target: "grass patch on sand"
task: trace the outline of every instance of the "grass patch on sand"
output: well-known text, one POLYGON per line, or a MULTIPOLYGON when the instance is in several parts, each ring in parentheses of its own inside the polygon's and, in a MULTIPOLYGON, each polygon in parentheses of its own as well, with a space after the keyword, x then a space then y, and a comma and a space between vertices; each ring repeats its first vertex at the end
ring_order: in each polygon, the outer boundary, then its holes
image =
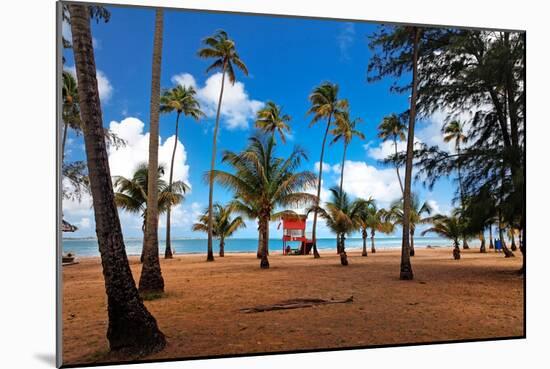
POLYGON ((141 294, 142 299, 145 301, 151 301, 156 300, 162 298, 166 296, 166 294, 162 292, 152 292, 150 293, 145 293, 141 294))

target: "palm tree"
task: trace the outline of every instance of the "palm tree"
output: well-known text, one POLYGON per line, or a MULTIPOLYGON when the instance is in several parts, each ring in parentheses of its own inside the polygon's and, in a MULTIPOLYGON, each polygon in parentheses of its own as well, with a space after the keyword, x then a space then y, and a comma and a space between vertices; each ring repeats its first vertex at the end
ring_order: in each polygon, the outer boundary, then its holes
POLYGON ((257 136, 249 139, 249 145, 242 153, 236 153, 229 151, 224 152, 222 160, 234 169, 234 173, 219 170, 215 170, 207 174, 221 185, 233 191, 235 196, 235 211, 241 211, 247 209, 252 209, 252 214, 257 214, 259 225, 259 234, 263 243, 262 248, 261 268, 269 268, 267 254, 269 238, 269 221, 274 216, 273 211, 278 206, 298 206, 315 202, 316 197, 303 191, 314 186, 317 177, 310 171, 296 172, 303 160, 307 160, 307 156, 301 148, 295 147, 286 159, 276 157, 274 152, 275 144, 274 137, 262 138, 257 136))
MULTIPOLYGON (((179 85, 171 89, 164 91, 160 99, 160 113, 167 113, 176 112, 175 137, 171 160, 169 178, 169 187, 172 187, 174 162, 178 139, 179 118, 182 113, 186 116, 189 116, 198 121, 203 114, 203 113, 200 109, 200 105, 195 97, 196 93, 195 89, 191 86, 188 87, 179 85)), ((171 237, 171 209, 169 206, 166 212, 166 235, 165 258, 172 258, 171 237)))
MULTIPOLYGON (((230 205, 223 206, 217 203, 213 205, 214 215, 213 233, 214 237, 218 238, 220 242, 219 249, 219 256, 224 258, 224 253, 225 239, 232 236, 235 231, 241 228, 245 228, 246 224, 241 216, 239 216, 232 218, 235 209, 230 205)), ((208 210, 206 210, 204 214, 199 217, 199 222, 194 224, 192 228, 193 231, 199 231, 208 232, 208 210)))
MULTIPOLYGON (((144 257, 145 241, 147 222, 146 223, 148 208, 147 203, 149 178, 148 174, 149 168, 146 162, 138 165, 131 178, 119 176, 114 177, 115 202, 118 207, 132 213, 140 214, 143 219, 142 230, 144 234, 144 241, 142 252, 142 262, 144 257)), ((188 191, 189 187, 182 181, 175 181, 171 186, 166 184, 161 178, 164 173, 164 168, 161 164, 158 168, 156 179, 158 191, 158 203, 157 207, 160 214, 167 212, 170 207, 178 204, 183 201, 183 195, 188 191)))
MULTIPOLYGON (((159 209, 158 208, 158 184, 157 179, 153 176, 148 176, 147 206, 148 210, 146 214, 146 230, 144 239, 143 256, 143 264, 139 284, 139 289, 140 293, 155 293, 164 292, 164 281, 161 271, 159 257, 158 230, 159 209)), ((161 67, 163 36, 163 10, 157 7, 155 17, 152 66, 150 107, 150 126, 148 162, 150 170, 156 170, 158 166, 159 130, 160 89, 161 67)))
MULTIPOLYGON (((395 114, 389 115, 391 116, 384 117, 378 128, 379 132, 378 137, 385 141, 392 139, 394 144, 395 156, 397 157, 398 153, 397 146, 398 141, 404 141, 406 138, 405 130, 407 129, 406 125, 402 123, 401 119, 395 114)), ((399 170, 399 166, 396 161, 395 167, 402 195, 404 191, 402 182, 399 170)))
POLYGON ((515 235, 517 230, 512 227, 508 229, 508 236, 511 240, 511 251, 515 251, 517 250, 517 246, 515 240, 515 235))
POLYGON ((120 222, 115 204, 102 121, 102 115, 97 84, 97 80, 88 6, 72 2, 68 6, 71 18, 72 42, 78 83, 79 87, 78 91, 86 155, 98 242, 107 298, 108 324, 107 335, 110 351, 122 351, 126 354, 141 356, 162 350, 166 344, 165 336, 159 329, 155 319, 145 307, 136 287, 128 261, 125 249, 120 222))
POLYGON ((269 133, 273 136, 278 133, 282 143, 286 143, 285 132, 289 134, 290 130, 288 123, 292 118, 288 115, 283 113, 282 108, 271 101, 268 101, 262 109, 257 112, 257 118, 255 123, 256 127, 265 133, 269 133))
POLYGON ((378 209, 374 201, 371 198, 370 204, 361 211, 357 220, 359 228, 361 231, 363 242, 363 249, 362 256, 367 256, 366 241, 368 235, 368 231, 370 228, 371 248, 371 252, 376 254, 375 242, 374 240, 376 232, 389 233, 393 232, 394 228, 393 223, 389 219, 389 213, 383 208, 378 209))
MULTIPOLYGON (((432 207, 426 202, 421 203, 417 195, 413 193, 410 200, 410 209, 408 221, 409 226, 410 244, 409 256, 415 256, 414 241, 414 237, 416 226, 419 224, 423 224, 429 222, 431 218, 422 216, 425 214, 430 215, 432 211, 432 207)), ((390 211, 390 218, 393 219, 395 224, 399 224, 403 226, 405 222, 403 201, 399 200, 392 203, 390 211)))
MULTIPOLYGON (((455 147, 458 157, 461 153, 461 144, 467 142, 467 136, 463 132, 463 126, 458 120, 454 120, 446 124, 442 129, 444 142, 448 142, 455 141, 455 147)), ((464 210, 465 195, 464 194, 460 162, 457 167, 458 175, 459 188, 460 194, 461 202, 461 206, 464 210)), ((463 249, 469 249, 467 241, 465 237, 463 237, 463 249)))
POLYGON ((62 76, 63 81, 62 90, 62 120, 64 125, 62 143, 62 160, 64 157, 66 140, 68 132, 68 127, 80 131, 81 129, 81 122, 77 83, 72 74, 66 71, 63 71, 62 76))
POLYGON ((326 141, 331 125, 333 117, 339 114, 349 106, 347 100, 342 100, 338 98, 338 93, 339 89, 338 85, 328 82, 324 82, 313 90, 309 97, 311 106, 307 113, 313 114, 313 118, 310 124, 310 127, 322 119, 326 119, 327 122, 321 148, 320 161, 317 189, 317 202, 314 208, 314 213, 312 235, 314 257, 319 258, 320 256, 317 249, 316 242, 317 212, 319 208, 320 194, 321 190, 324 152, 326 141))
POLYGON ((343 155, 342 159, 340 181, 340 192, 342 192, 343 188, 344 168, 347 149, 353 138, 356 137, 362 140, 365 138, 364 134, 356 129, 357 124, 363 121, 359 118, 351 119, 350 117, 349 110, 345 110, 336 116, 336 126, 331 132, 333 139, 330 143, 335 143, 341 140, 343 141, 344 145, 343 155))
MULTIPOLYGON (((333 187, 329 189, 331 196, 331 200, 325 204, 324 208, 319 207, 317 210, 320 216, 325 220, 328 227, 336 234, 337 244, 337 249, 339 252, 341 265, 346 266, 348 265, 347 255, 345 251, 345 242, 346 234, 350 234, 358 228, 357 218, 359 217, 361 212, 367 204, 362 200, 352 202, 346 192, 341 192, 338 187, 333 187)), ((315 205, 311 210, 315 210, 315 205)))
POLYGON ((424 235, 431 232, 435 233, 441 236, 452 240, 454 245, 453 256, 455 260, 459 260, 460 258, 459 238, 463 236, 462 223, 458 217, 454 215, 450 216, 437 215, 432 218, 433 226, 423 231, 421 234, 424 235))
MULTIPOLYGON (((198 52, 199 57, 203 58, 214 59, 214 62, 205 70, 208 72, 215 70, 222 70, 222 75, 220 93, 217 107, 216 120, 213 136, 213 141, 211 165, 211 173, 215 170, 216 149, 220 115, 224 89, 226 73, 231 84, 234 84, 236 80, 234 65, 243 72, 243 74, 248 75, 248 71, 246 66, 241 60, 236 50, 234 41, 230 39, 225 31, 219 30, 212 36, 205 38, 202 42, 207 46, 198 52)), ((209 208, 208 206, 209 221, 207 261, 214 261, 212 247, 213 227, 213 193, 214 179, 209 177, 209 208)))

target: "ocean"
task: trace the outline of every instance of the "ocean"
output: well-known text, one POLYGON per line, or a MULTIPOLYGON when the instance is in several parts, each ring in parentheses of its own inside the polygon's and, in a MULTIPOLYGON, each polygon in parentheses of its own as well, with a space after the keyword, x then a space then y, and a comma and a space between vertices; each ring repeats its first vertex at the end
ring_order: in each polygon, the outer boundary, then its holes
MULTIPOLYGON (((62 240, 63 253, 71 252, 75 254, 79 257, 99 256, 98 244, 96 239, 72 239, 68 238, 62 240)), ((176 254, 185 254, 206 253, 207 243, 207 239, 172 239, 172 247, 175 248, 176 254)), ((257 239, 247 238, 231 238, 225 240, 225 253, 238 252, 256 252, 258 243, 257 239)), ((415 237, 415 247, 423 248, 429 245, 434 246, 452 246, 451 240, 437 237, 415 237)), ((375 237, 375 245, 377 249, 397 248, 401 247, 401 237, 375 237)), ((125 241, 126 251, 128 255, 140 255, 142 247, 142 238, 127 238, 125 241)), ((336 250, 335 238, 318 238, 317 245, 319 250, 336 250)), ((362 248, 362 238, 348 238, 346 241, 346 250, 356 250, 362 248)), ((269 246, 269 251, 282 251, 282 239, 270 239, 269 246)), ((164 240, 159 240, 159 247, 162 255, 164 252, 165 244, 164 240)), ((214 251, 216 255, 218 251, 219 243, 216 239, 214 242, 214 251)), ((299 247, 299 243, 294 243, 290 246, 294 248, 299 247)), ((367 241, 368 250, 370 251, 370 237, 367 241)), ((475 248, 476 242, 470 241, 471 246, 475 248)))

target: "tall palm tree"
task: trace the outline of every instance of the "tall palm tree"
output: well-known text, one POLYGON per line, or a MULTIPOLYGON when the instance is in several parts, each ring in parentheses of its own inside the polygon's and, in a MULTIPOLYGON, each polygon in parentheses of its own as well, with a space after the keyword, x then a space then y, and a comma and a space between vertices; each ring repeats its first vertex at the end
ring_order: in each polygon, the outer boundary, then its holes
MULTIPOLYGON (((225 239, 232 236, 234 232, 241 228, 245 228, 246 224, 241 216, 233 217, 234 209, 231 204, 224 206, 217 203, 213 205, 214 213, 213 236, 219 239, 219 256, 224 258, 224 253, 225 239)), ((208 210, 206 210, 204 214, 199 217, 199 221, 193 225, 192 230, 197 231, 208 232, 208 210)))
MULTIPOLYGON (((146 162, 138 165, 131 178, 127 178, 123 176, 114 176, 115 202, 118 207, 132 213, 140 214, 143 219, 142 230, 144 234, 144 240, 142 252, 142 262, 144 257, 146 227, 148 190, 149 172, 149 168, 146 162)), ((158 192, 158 203, 157 207, 160 214, 167 212, 169 208, 183 202, 183 195, 190 189, 184 182, 180 181, 173 182, 171 186, 166 184, 161 178, 164 173, 164 168, 161 164, 158 168, 156 177, 158 192)))
POLYGON ((260 268, 269 268, 269 262, 267 256, 269 237, 269 222, 273 215, 273 211, 279 206, 298 206, 315 202, 315 196, 301 191, 313 187, 317 178, 313 173, 306 171, 296 172, 303 160, 307 160, 307 156, 302 149, 295 147, 286 159, 276 157, 274 149, 276 145, 273 136, 267 138, 253 137, 249 139, 249 145, 243 152, 239 153, 228 151, 224 152, 222 160, 234 169, 234 173, 218 170, 206 174, 221 185, 233 191, 236 198, 243 206, 235 205, 237 211, 247 208, 251 208, 250 203, 258 216, 259 226, 259 231, 262 241, 262 256, 260 264, 260 268))
POLYGON ((452 240, 454 245, 453 256, 455 260, 459 260, 460 258, 459 238, 461 238, 463 234, 462 223, 458 217, 454 215, 450 216, 437 215, 432 218, 433 226, 423 231, 421 234, 424 235, 428 233, 435 233, 441 236, 452 240))
POLYGON ((155 319, 145 307, 136 287, 129 265, 125 249, 120 222, 115 204, 106 145, 104 138, 102 115, 97 84, 96 68, 90 26, 90 15, 87 5, 73 3, 68 4, 71 20, 72 42, 78 83, 79 87, 78 92, 86 154, 98 244, 100 253, 107 298, 108 324, 107 335, 110 351, 123 351, 127 354, 142 356, 162 350, 166 344, 165 336, 159 329, 155 319))
MULTIPOLYGON (((379 131, 378 136, 380 138, 384 141, 391 139, 394 144, 395 157, 398 153, 397 146, 398 141, 404 141, 406 137, 405 131, 407 127, 396 114, 393 114, 388 116, 384 117, 378 128, 379 131)), ((399 166, 396 162, 395 167, 399 183, 402 195, 403 195, 404 189, 399 170, 399 166)))
MULTIPOLYGON (((449 142, 454 141, 457 154, 460 156, 461 152, 461 144, 466 143, 468 138, 463 132, 463 126, 459 120, 454 120, 443 126, 442 131, 444 135, 443 138, 444 142, 449 142)), ((463 187, 463 183, 460 162, 457 168, 458 174, 459 190, 460 192, 461 206, 464 210, 465 204, 465 197, 463 187)), ((463 249, 469 249, 467 241, 465 237, 463 237, 463 249)))
MULTIPOLYGON (((432 211, 432 207, 426 202, 421 203, 417 195, 416 194, 412 194, 409 204, 410 204, 410 210, 408 219, 410 240, 409 245, 409 256, 415 256, 414 241, 414 237, 416 226, 419 224, 423 224, 428 222, 432 219, 428 217, 424 217, 424 215, 430 215, 432 211)), ((403 225, 406 221, 404 214, 404 201, 399 200, 392 203, 390 211, 390 218, 393 219, 395 224, 403 225)))
POLYGON ((342 192, 343 188, 344 169, 347 149, 353 138, 356 137, 362 140, 365 138, 364 134, 360 131, 356 129, 357 125, 362 122, 361 118, 350 119, 350 115, 349 110, 346 110, 336 115, 336 127, 330 132, 333 136, 331 143, 335 143, 342 140, 344 144, 343 157, 342 157, 340 181, 340 192, 342 192))
MULTIPOLYGON (((153 176, 148 176, 148 182, 146 224, 146 230, 144 239, 143 256, 143 264, 139 284, 139 291, 142 293, 156 293, 164 291, 164 280, 162 276, 159 259, 158 226, 159 213, 158 208, 158 184, 157 179, 153 176)), ((151 171, 158 169, 159 127, 160 91, 161 66, 163 39, 163 10, 157 7, 155 17, 152 66, 150 109, 149 157, 148 162, 151 171)))
MULTIPOLYGON (((176 112, 175 133, 175 137, 171 160, 169 176, 169 186, 172 186, 174 162, 178 139, 179 118, 182 113, 186 116, 189 116, 198 121, 203 114, 203 113, 200 109, 200 103, 195 99, 196 91, 192 86, 187 87, 179 85, 171 89, 164 91, 160 99, 160 113, 167 113, 176 112)), ((169 206, 166 212, 166 235, 165 258, 172 258, 171 237, 171 209, 169 206)))
MULTIPOLYGON (((234 66, 241 70, 244 75, 248 75, 248 70, 236 51, 235 42, 229 38, 226 32, 222 30, 218 30, 215 34, 204 39, 203 43, 207 46, 199 50, 198 55, 202 58, 214 59, 214 62, 205 70, 208 72, 215 70, 221 70, 222 74, 220 93, 217 107, 216 120, 213 136, 213 141, 211 165, 211 173, 215 168, 216 151, 218 130, 226 74, 231 84, 234 84, 236 80, 234 66)), ((207 261, 214 261, 212 247, 213 229, 212 231, 213 221, 213 192, 214 182, 213 178, 209 178, 209 205, 208 209, 209 219, 209 226, 207 246, 207 261)))
POLYGON ((333 117, 339 114, 349 106, 347 100, 338 98, 338 93, 339 89, 338 85, 328 82, 324 82, 313 90, 309 97, 311 106, 307 113, 314 115, 310 125, 311 126, 323 119, 326 119, 326 126, 321 148, 319 172, 317 187, 317 202, 314 208, 314 213, 312 233, 313 247, 314 258, 319 258, 320 256, 317 249, 316 242, 317 214, 319 207, 320 196, 322 181, 324 151, 327 138, 331 125, 333 117))
MULTIPOLYGON (((337 249, 339 252, 341 265, 346 266, 348 265, 347 255, 345 249, 345 237, 358 229, 358 224, 356 220, 359 216, 362 210, 366 205, 364 201, 356 201, 352 202, 346 192, 341 192, 338 187, 333 187, 329 189, 331 195, 331 199, 324 206, 317 209, 321 218, 325 219, 327 226, 336 234, 337 242, 337 249)), ((309 211, 314 210, 315 206, 309 211)))
POLYGON ((62 143, 62 160, 64 157, 66 141, 68 132, 68 128, 74 129, 80 131, 81 129, 81 123, 79 101, 77 83, 72 74, 67 71, 63 71, 62 76, 63 81, 62 90, 62 120, 64 125, 62 143))
POLYGON ((262 109, 257 112, 257 118, 255 123, 255 127, 266 133, 269 133, 273 136, 278 133, 282 143, 286 143, 285 133, 290 133, 290 127, 288 123, 290 122, 291 118, 288 114, 284 114, 281 107, 277 105, 272 101, 268 101, 262 109))

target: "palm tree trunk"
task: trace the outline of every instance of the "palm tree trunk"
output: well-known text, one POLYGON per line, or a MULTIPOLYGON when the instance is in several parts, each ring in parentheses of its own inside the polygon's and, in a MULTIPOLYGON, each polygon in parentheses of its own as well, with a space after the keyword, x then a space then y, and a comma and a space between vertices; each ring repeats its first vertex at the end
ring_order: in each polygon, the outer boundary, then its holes
POLYGON ((262 255, 263 236, 261 229, 261 222, 259 218, 258 220, 258 242, 257 255, 257 259, 261 259, 262 255))
POLYGON ((344 169, 345 162, 347 147, 348 146, 345 142, 344 147, 342 162, 341 169, 340 182, 340 186, 339 188, 340 192, 341 197, 343 192, 343 187, 344 169))
POLYGON ((517 249, 517 245, 516 247, 514 232, 512 228, 511 233, 511 251, 516 251, 517 249))
POLYGON ((68 130, 68 124, 66 123, 64 123, 63 137, 62 140, 62 163, 64 160, 65 147, 68 130))
MULTIPOLYGON (((404 194, 404 190, 403 185, 400 174, 399 169, 399 165, 396 163, 395 167, 402 195, 404 194)), ((395 134, 393 138, 394 140, 394 146, 395 152, 396 158, 398 154, 397 145, 397 138, 395 134)))
POLYGON ((341 265, 346 266, 348 265, 348 261, 347 256, 345 249, 345 235, 343 232, 341 235, 340 257, 341 265))
POLYGON ((373 228, 371 231, 371 251, 372 253, 376 253, 375 242, 374 237, 375 239, 375 231, 373 228))
POLYGON ((413 227, 411 227, 410 234, 410 256, 415 256, 414 241, 414 235, 415 231, 413 227))
POLYGON ((220 237, 219 254, 220 257, 224 257, 225 238, 224 237, 220 237))
POLYGON ((88 5, 68 4, 71 20, 72 41, 76 70, 83 132, 93 205, 96 230, 107 297, 108 326, 107 335, 111 351, 121 350, 127 354, 141 356, 162 350, 166 344, 165 336, 159 329, 155 319, 145 307, 136 287, 128 262, 119 218, 115 202, 106 146, 103 133, 102 115, 97 84, 95 61, 93 50, 88 5))
POLYGON ((211 174, 209 177, 209 199, 208 222, 208 230, 207 253, 207 261, 214 261, 213 250, 212 246, 213 236, 212 230, 213 224, 213 198, 214 182, 214 178, 212 174, 215 168, 216 154, 217 137, 219 126, 219 122, 224 89, 225 78, 227 65, 228 64, 224 63, 223 69, 221 86, 217 109, 216 120, 213 136, 213 142, 211 164, 211 174))
POLYGON ((454 241, 453 257, 455 260, 459 260, 461 257, 461 253, 459 245, 459 241, 460 240, 456 239, 454 241))
POLYGON ((412 158, 414 146, 414 131, 416 112, 417 86, 418 72, 417 68, 418 54, 418 46, 420 34, 420 29, 417 27, 413 27, 414 31, 413 40, 412 80, 412 91, 410 103, 409 125, 408 129, 407 146, 407 153, 405 173, 405 179, 403 197, 403 216, 401 261, 400 270, 400 279, 405 280, 410 280, 414 279, 412 267, 410 261, 409 241, 410 223, 411 199, 412 163, 412 158))
MULTIPOLYGON (((146 220, 147 224, 145 237, 144 258, 143 265, 139 282, 139 289, 140 293, 158 293, 164 291, 164 282, 161 271, 159 257, 158 230, 158 222, 159 218, 158 207, 158 183, 156 175, 149 175, 147 187, 147 216, 146 220)), ((153 50, 152 75, 150 107, 150 126, 149 149, 149 159, 148 163, 149 173, 156 173, 158 169, 159 127, 159 111, 161 67, 163 39, 163 10, 157 8, 155 18, 155 26, 153 50)))
POLYGON ((262 246, 261 255, 260 268, 263 269, 268 269, 269 267, 269 263, 267 253, 267 229, 268 223, 267 216, 262 216, 262 218, 260 222, 260 230, 263 236, 262 239, 262 246))
POLYGON ((366 257, 368 256, 367 251, 367 245, 366 247, 367 241, 367 233, 366 229, 363 229, 362 234, 363 248, 362 252, 362 256, 366 257))
MULTIPOLYGON (((169 259, 173 257, 171 245, 171 204, 169 204, 167 209, 166 224, 166 234, 165 259, 169 259)), ((178 112, 177 115, 175 129, 175 141, 172 154, 169 178, 169 191, 172 192, 173 174, 174 162, 178 139, 179 120, 180 116, 180 112, 178 112)))
POLYGON ((492 231, 492 224, 490 224, 489 227, 489 249, 493 249, 494 247, 492 231))
POLYGON ((316 207, 314 211, 313 227, 312 232, 313 250, 314 254, 314 258, 319 258, 320 256, 317 249, 316 241, 316 237, 317 217, 318 217, 317 208, 320 203, 320 197, 322 181, 322 176, 323 164, 324 152, 326 141, 330 127, 331 120, 332 114, 330 114, 327 120, 327 124, 323 139, 321 152, 320 159, 320 165, 318 182, 317 189, 317 194, 316 207))

